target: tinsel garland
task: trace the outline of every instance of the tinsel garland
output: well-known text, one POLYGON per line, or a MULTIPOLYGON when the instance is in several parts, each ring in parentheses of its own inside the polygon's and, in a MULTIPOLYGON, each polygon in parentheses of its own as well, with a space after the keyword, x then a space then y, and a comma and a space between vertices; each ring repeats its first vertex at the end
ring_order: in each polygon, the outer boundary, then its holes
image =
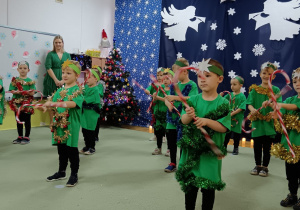
MULTIPOLYGON (((71 123, 68 121, 69 115, 69 109, 66 108, 66 110, 64 112, 60 113, 57 112, 57 109, 54 109, 55 113, 54 114, 54 118, 55 120, 51 128, 51 132, 53 132, 53 138, 58 144, 62 143, 66 143, 66 139, 68 139, 70 135, 71 135, 69 130, 68 129, 68 125, 71 123), (60 127, 63 130, 64 134, 63 136, 59 136, 57 133, 57 129, 60 127)), ((69 90, 63 89, 59 94, 60 98, 57 98, 57 102, 64 102, 63 98, 64 99, 67 96, 67 101, 71 101, 75 98, 82 94, 82 88, 80 88, 80 89, 72 93, 74 94, 70 95, 67 95, 68 91, 69 90)), ((53 98, 54 94, 50 97, 48 97, 48 100, 53 101, 53 98)))
POLYGON ((249 89, 249 94, 253 88, 257 93, 261 94, 266 95, 269 97, 267 98, 271 98, 271 94, 269 89, 267 88, 260 87, 255 84, 254 84, 250 86, 249 89))
MULTIPOLYGON (((297 114, 286 114, 282 115, 283 122, 287 130, 296 130, 299 134, 300 130, 300 126, 299 115, 297 114)), ((276 132, 283 133, 281 125, 279 121, 280 120, 275 119, 274 122, 274 124, 276 132)))
POLYGON ((271 155, 272 155, 276 157, 286 161, 286 162, 290 164, 294 164, 298 162, 300 159, 300 146, 295 146, 293 143, 292 148, 295 154, 295 158, 294 159, 290 151, 286 151, 288 150, 280 143, 278 143, 271 146, 271 152, 270 150, 271 155))
MULTIPOLYGON (((11 98, 13 99, 9 101, 9 105, 10 109, 16 113, 18 110, 18 105, 20 105, 20 106, 24 104, 31 104, 33 100, 33 96, 21 96, 21 97, 17 99, 15 98, 11 98)), ((34 114, 34 109, 31 107, 23 107, 21 111, 25 113, 32 114, 34 114)))
POLYGON ((18 88, 18 90, 20 90, 19 88, 20 86, 19 85, 25 86, 23 85, 30 86, 35 84, 35 81, 31 81, 27 82, 21 79, 16 79, 18 78, 13 77, 11 83, 11 85, 18 88))
POLYGON ((154 129, 157 130, 165 129, 166 125, 166 112, 160 111, 159 110, 154 112, 155 121, 156 121, 154 125, 154 129))
MULTIPOLYGON (((210 146, 207 142, 204 136, 198 128, 192 122, 187 125, 183 125, 183 136, 177 144, 179 146, 183 149, 188 149, 189 153, 188 157, 184 165, 177 170, 176 174, 176 178, 181 185, 182 190, 187 193, 192 185, 200 188, 221 190, 225 188, 225 183, 221 181, 219 182, 214 182, 207 179, 202 178, 198 177, 191 173, 192 169, 196 166, 197 161, 198 161, 200 156, 204 154, 216 158, 216 154, 212 151, 210 146)), ((222 118, 228 115, 230 111, 228 104, 222 104, 215 110, 209 112, 203 117, 213 120, 217 120, 222 118)), ((209 127, 205 126, 204 128, 208 133, 212 139, 215 131, 209 127)), ((220 149, 223 154, 226 155, 228 150, 222 145, 220 149)), ((189 105, 192 106, 188 101, 189 105)))
POLYGON ((271 121, 272 117, 273 118, 271 113, 270 112, 266 115, 261 114, 260 112, 256 112, 256 113, 251 115, 251 114, 248 115, 248 119, 251 121, 254 121, 259 120, 268 122, 271 121))

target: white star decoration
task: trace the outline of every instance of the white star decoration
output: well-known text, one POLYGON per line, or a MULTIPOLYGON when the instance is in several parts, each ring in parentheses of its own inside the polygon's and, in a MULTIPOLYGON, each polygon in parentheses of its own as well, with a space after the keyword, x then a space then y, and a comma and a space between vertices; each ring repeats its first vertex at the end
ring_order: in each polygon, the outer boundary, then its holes
POLYGON ((280 62, 274 61, 274 65, 278 66, 276 67, 279 68, 280 66, 280 62))
POLYGON ((216 30, 217 26, 217 24, 216 23, 212 23, 210 27, 212 31, 213 30, 216 30))
POLYGON ((236 77, 236 73, 232 70, 229 72, 228 73, 228 77, 232 78, 231 79, 236 77))
POLYGON ((237 27, 235 29, 234 27, 234 32, 233 33, 237 35, 241 33, 241 28, 237 27))
POLYGON ((296 72, 292 74, 292 78, 295 79, 293 78, 298 78, 299 80, 300 76, 300 72, 296 72))
POLYGON ((243 86, 240 90, 240 92, 245 93, 246 92, 246 88, 244 87, 243 86))
POLYGON ((202 44, 201 46, 201 50, 204 51, 206 51, 208 47, 206 44, 202 44))
POLYGON ((235 13, 235 9, 231 8, 227 11, 229 13, 227 14, 233 16, 236 12, 235 13))
POLYGON ((182 53, 178 52, 177 55, 177 59, 180 58, 182 58, 182 53))
POLYGON ((208 68, 209 67, 212 65, 208 64, 210 60, 211 59, 207 59, 205 62, 204 57, 202 61, 203 62, 199 62, 198 65, 199 70, 203 72, 203 71, 210 72, 208 68))
POLYGON ((234 59, 238 60, 242 58, 241 53, 237 52, 238 53, 234 54, 234 59))
POLYGON ((258 72, 257 72, 256 68, 255 70, 251 70, 250 76, 251 75, 253 77, 257 77, 258 72))

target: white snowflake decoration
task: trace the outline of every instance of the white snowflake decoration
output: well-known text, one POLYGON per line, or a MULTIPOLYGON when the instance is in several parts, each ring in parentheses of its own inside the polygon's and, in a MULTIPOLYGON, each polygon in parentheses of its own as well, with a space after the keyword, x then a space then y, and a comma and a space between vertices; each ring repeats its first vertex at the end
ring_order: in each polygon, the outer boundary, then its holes
POLYGON ((212 23, 210 27, 212 31, 213 30, 216 30, 217 26, 218 27, 216 23, 212 23))
POLYGON ((292 79, 296 78, 300 79, 300 72, 296 72, 294 71, 292 75, 292 79))
POLYGON ((236 71, 235 73, 232 69, 229 73, 228 71, 228 77, 230 77, 232 79, 236 77, 236 71))
POLYGON ((237 27, 235 29, 234 27, 234 32, 233 33, 237 35, 241 33, 241 28, 237 27))
POLYGON ((279 68, 280 66, 280 62, 274 61, 274 65, 278 66, 276 67, 279 68))
POLYGON ((246 88, 245 87, 241 87, 240 92, 242 92, 244 94, 246 92, 246 88))
POLYGON ((199 70, 203 72, 203 71, 210 72, 208 68, 209 67, 212 65, 208 64, 210 60, 211 59, 204 60, 204 58, 203 58, 202 62, 198 62, 198 66, 199 70))
POLYGON ((264 51, 266 50, 263 44, 255 44, 254 48, 252 50, 255 55, 255 56, 259 56, 263 55, 264 51))
POLYGON ((208 47, 206 44, 202 44, 201 46, 201 50, 204 51, 206 51, 208 47))
POLYGON ((182 58, 182 54, 183 53, 179 52, 177 54, 177 59, 182 58))
POLYGON ((193 61, 191 65, 189 66, 196 68, 198 68, 198 62, 193 61))
POLYGON ((237 60, 241 59, 242 58, 241 53, 237 52, 238 53, 234 54, 234 59, 237 60))
POLYGON ((250 74, 252 78, 253 77, 257 77, 258 72, 257 72, 256 68, 255 70, 251 70, 250 74))
POLYGON ((236 13, 234 8, 231 8, 227 11, 229 16, 230 14, 232 16, 236 13))
POLYGON ((218 50, 225 50, 223 49, 227 46, 226 42, 227 41, 223 39, 219 39, 217 43, 216 44, 218 50))

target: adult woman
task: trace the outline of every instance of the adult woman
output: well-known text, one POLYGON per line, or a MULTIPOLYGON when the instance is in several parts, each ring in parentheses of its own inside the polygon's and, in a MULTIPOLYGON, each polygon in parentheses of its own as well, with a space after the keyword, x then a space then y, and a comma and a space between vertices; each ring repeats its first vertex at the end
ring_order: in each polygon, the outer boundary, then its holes
MULTIPOLYGON (((49 52, 46 58, 45 65, 47 72, 44 79, 43 86, 44 86, 43 93, 44 96, 51 96, 57 89, 65 83, 62 80, 62 65, 67 59, 71 59, 70 54, 64 51, 64 43, 63 39, 60 35, 56 35, 58 36, 54 37, 53 44, 53 50, 49 52)), ((50 125, 52 121, 53 116, 51 111, 50 113, 50 125)))

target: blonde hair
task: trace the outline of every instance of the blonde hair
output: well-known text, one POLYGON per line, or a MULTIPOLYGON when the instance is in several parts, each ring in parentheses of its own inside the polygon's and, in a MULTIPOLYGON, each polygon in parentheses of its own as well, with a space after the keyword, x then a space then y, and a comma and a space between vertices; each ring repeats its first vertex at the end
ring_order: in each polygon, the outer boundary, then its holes
MULTIPOLYGON (((62 36, 60 35, 58 35, 54 37, 53 42, 53 50, 51 51, 55 52, 56 51, 55 47, 55 43, 54 45, 55 41, 55 40, 60 39, 64 45, 64 41, 62 36)), ((65 51, 64 48, 65 47, 62 47, 63 53, 65 51)))
MULTIPOLYGON (((180 58, 178 58, 177 61, 179 61, 186 65, 187 66, 189 66, 189 64, 188 60, 182 57, 180 58)), ((174 70, 174 67, 178 65, 174 64, 172 66, 172 70, 174 70)))
POLYGON ((272 72, 278 69, 278 67, 274 64, 270 62, 266 62, 262 64, 261 67, 261 71, 260 72, 264 71, 262 70, 267 70, 267 71, 271 70, 272 72))
MULTIPOLYGON (((300 73, 300 67, 296 68, 298 69, 293 70, 292 75, 292 79, 294 80, 295 79, 294 76, 296 73, 300 73)), ((300 79, 298 76, 297 74, 298 79, 300 79)))
MULTIPOLYGON (((78 61, 70 60, 66 60, 70 63, 69 64, 71 63, 77 66, 80 71, 81 71, 81 66, 79 62, 78 61)), ((80 73, 79 74, 73 69, 67 65, 64 66, 63 64, 62 67, 63 71, 64 69, 69 68, 73 70, 78 76, 80 73)))

